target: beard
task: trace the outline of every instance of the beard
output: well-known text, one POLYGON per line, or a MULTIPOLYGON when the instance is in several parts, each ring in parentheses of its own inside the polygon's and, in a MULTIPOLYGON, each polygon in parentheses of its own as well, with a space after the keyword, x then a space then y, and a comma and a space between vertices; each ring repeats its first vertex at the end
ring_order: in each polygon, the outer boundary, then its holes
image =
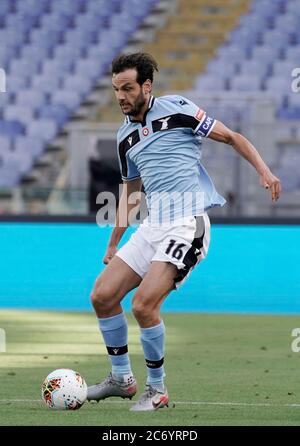
POLYGON ((134 103, 131 107, 130 111, 129 111, 123 114, 128 115, 129 115, 134 117, 139 115, 146 102, 146 100, 143 94, 143 92, 140 92, 139 96, 137 98, 134 103))

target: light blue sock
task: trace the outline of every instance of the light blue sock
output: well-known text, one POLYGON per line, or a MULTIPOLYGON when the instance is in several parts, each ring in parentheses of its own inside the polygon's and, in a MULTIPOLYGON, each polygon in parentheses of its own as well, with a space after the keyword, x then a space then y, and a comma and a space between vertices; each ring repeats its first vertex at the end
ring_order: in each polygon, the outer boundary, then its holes
POLYGON ((124 312, 123 312, 115 316, 107 318, 98 318, 99 325, 112 365, 112 375, 119 377, 125 375, 132 374, 128 352, 128 330, 127 321, 124 312))
POLYGON ((141 328, 141 340, 143 348, 146 361, 147 369, 147 384, 149 384, 153 387, 159 390, 164 390, 164 381, 165 375, 163 363, 164 363, 164 350, 165 330, 165 326, 162 320, 158 325, 148 328, 141 328))

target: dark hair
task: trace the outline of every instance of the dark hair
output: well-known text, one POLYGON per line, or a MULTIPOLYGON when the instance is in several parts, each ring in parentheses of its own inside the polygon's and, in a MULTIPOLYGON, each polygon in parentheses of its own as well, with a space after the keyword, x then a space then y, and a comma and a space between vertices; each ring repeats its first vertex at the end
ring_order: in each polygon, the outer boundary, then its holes
POLYGON ((119 55, 113 60, 112 65, 112 74, 118 74, 128 69, 134 68, 137 72, 137 81, 141 86, 148 78, 153 83, 153 78, 154 70, 158 71, 158 65, 154 58, 150 54, 141 52, 136 53, 119 55))

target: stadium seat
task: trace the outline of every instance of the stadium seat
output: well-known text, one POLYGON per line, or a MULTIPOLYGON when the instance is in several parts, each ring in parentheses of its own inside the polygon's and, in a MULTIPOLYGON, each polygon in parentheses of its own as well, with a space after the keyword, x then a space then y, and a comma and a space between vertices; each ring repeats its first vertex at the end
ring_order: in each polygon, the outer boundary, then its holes
POLYGON ((28 88, 30 84, 29 77, 25 76, 24 76, 20 75, 14 75, 8 76, 6 84, 6 88, 7 92, 11 92, 16 93, 20 91, 24 90, 28 88))
POLYGON ((38 61, 35 62, 21 59, 17 59, 12 61, 9 68, 8 73, 14 75, 19 75, 21 72, 23 76, 24 75, 29 77, 38 72, 40 68, 40 62, 38 61))
POLYGON ((11 139, 5 136, 0 136, 0 154, 8 152, 11 148, 12 144, 11 139))
POLYGON ((33 78, 32 83, 32 88, 44 94, 51 93, 55 91, 60 87, 61 83, 61 81, 59 77, 53 77, 45 75, 38 75, 33 78))
POLYGON ((205 77, 200 77, 196 82, 196 89, 202 92, 209 92, 209 91, 213 92, 218 91, 222 91, 226 89, 226 80, 219 76, 216 76, 208 75, 205 77))
POLYGON ((65 79, 63 86, 64 89, 78 92, 81 96, 85 96, 87 93, 91 91, 92 85, 92 81, 87 77, 76 75, 72 76, 70 76, 65 79))
POLYGON ((230 86, 232 90, 243 91, 256 91, 261 89, 261 80, 259 76, 254 77, 253 75, 244 75, 240 75, 235 77, 231 80, 230 86))
POLYGON ((94 80, 94 81, 102 75, 104 71, 100 60, 96 61, 92 59, 85 59, 83 60, 79 60, 75 65, 74 71, 78 74, 76 75, 88 76, 89 78, 94 80))
POLYGON ((39 111, 38 115, 40 119, 49 119, 54 121, 61 127, 63 126, 69 117, 70 113, 67 107, 63 106, 65 105, 58 104, 56 105, 53 104, 49 105, 44 105, 39 111))
POLYGON ((251 59, 253 60, 247 60, 243 62, 240 63, 240 74, 243 75, 248 75, 257 76, 261 79, 263 79, 269 74, 270 70, 270 65, 267 63, 262 63, 256 60, 251 59))
POLYGON ((52 99, 52 104, 65 106, 69 111, 74 110, 78 107, 81 101, 80 96, 77 92, 61 89, 62 90, 57 90, 52 96, 51 101, 52 99))
POLYGON ((281 119, 292 120, 299 120, 300 118, 300 107, 296 106, 295 107, 283 108, 279 109, 277 113, 277 117, 281 119))
POLYGON ((41 138, 37 137, 23 136, 17 136, 14 141, 14 145, 17 151, 23 150, 26 153, 32 154, 33 158, 37 158, 43 153, 44 149, 44 142, 41 138))
POLYGON ((292 78, 279 76, 274 76, 267 79, 266 78, 265 85, 265 89, 269 91, 275 92, 279 92, 283 95, 285 95, 291 92, 291 86, 292 78))
POLYGON ((42 140, 46 143, 50 141, 57 135, 58 127, 54 121, 49 119, 38 119, 40 120, 36 120, 30 124, 27 128, 27 135, 31 137, 38 138, 42 140))
POLYGON ((18 135, 24 134, 25 130, 25 127, 19 121, 13 120, 12 121, 0 120, 0 135, 5 135, 11 138, 18 135))
POLYGON ((278 59, 280 55, 280 50, 277 48, 271 47, 267 45, 266 46, 262 45, 263 46, 258 46, 254 47, 251 56, 252 59, 263 63, 271 63, 278 59))
POLYGON ((16 96, 16 104, 25 106, 33 110, 36 110, 42 106, 42 105, 45 101, 45 94, 36 90, 37 89, 29 89, 27 90, 18 92, 16 96))
POLYGON ((19 163, 15 160, 6 159, 1 157, 0 158, 0 187, 3 188, 10 188, 14 187, 19 183, 21 176, 19 169, 19 163))
POLYGON ((12 120, 17 120, 25 126, 32 122, 34 117, 34 113, 32 109, 25 105, 21 106, 17 105, 11 105, 7 107, 6 107, 3 113, 3 115, 4 119, 14 121, 12 120))
POLYGON ((32 169, 33 165, 33 158, 30 153, 26 152, 22 149, 18 149, 15 147, 5 154, 5 158, 6 162, 10 161, 11 162, 15 162, 18 167, 18 170, 21 175, 23 175, 32 169))

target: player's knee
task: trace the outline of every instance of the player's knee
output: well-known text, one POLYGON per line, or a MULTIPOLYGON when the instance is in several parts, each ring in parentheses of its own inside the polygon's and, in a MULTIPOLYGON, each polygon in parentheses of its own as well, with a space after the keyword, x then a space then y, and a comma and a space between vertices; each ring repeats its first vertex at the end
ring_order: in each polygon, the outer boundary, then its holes
POLYGON ((150 306, 147 302, 148 299, 144 298, 146 296, 142 296, 139 294, 134 297, 134 298, 132 302, 132 311, 135 317, 138 321, 143 320, 151 314, 152 310, 150 306))
POLYGON ((94 308, 98 310, 101 309, 107 311, 112 307, 113 297, 113 291, 111 287, 101 282, 100 282, 98 283, 97 283, 93 290, 91 294, 91 301, 93 305, 94 308))

